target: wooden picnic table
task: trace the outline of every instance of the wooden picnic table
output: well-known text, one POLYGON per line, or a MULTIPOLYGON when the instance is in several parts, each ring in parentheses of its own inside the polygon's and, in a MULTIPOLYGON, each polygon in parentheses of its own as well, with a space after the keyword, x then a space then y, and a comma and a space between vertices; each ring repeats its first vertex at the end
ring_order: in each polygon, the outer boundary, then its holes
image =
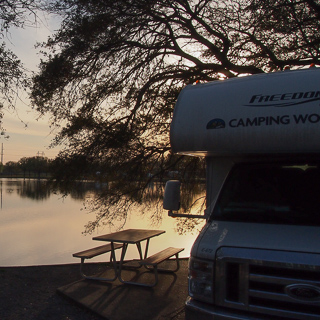
POLYGON ((73 254, 74 257, 81 258, 80 270, 81 274, 85 279, 109 281, 113 281, 118 278, 122 283, 153 287, 158 283, 158 271, 167 272, 176 272, 179 268, 179 253, 185 249, 183 248, 178 248, 170 247, 163 250, 148 257, 148 251, 150 239, 166 232, 162 230, 130 229, 120 231, 95 237, 92 238, 95 240, 109 242, 104 245, 79 252, 73 254), (122 271, 127 248, 129 244, 135 244, 138 250, 139 255, 139 259, 132 260, 138 262, 138 266, 130 266, 130 268, 139 268, 143 266, 148 270, 153 272, 155 277, 153 284, 136 281, 125 281, 122 276, 122 271), (110 262, 111 260, 114 273, 114 277, 109 278, 98 276, 89 276, 84 274, 82 270, 86 259, 90 259, 97 256, 109 252, 111 253, 110 262), (174 268, 164 268, 158 269, 159 264, 169 259, 175 255, 176 267, 174 268), (119 261, 116 261, 115 251, 118 249, 122 249, 121 253, 121 257, 119 261), (142 253, 141 242, 146 241, 144 256, 142 253))
MULTIPOLYGON (((166 232, 163 230, 159 230, 137 229, 127 229, 121 231, 103 235, 99 236, 93 237, 93 240, 104 241, 112 243, 111 244, 112 255, 115 259, 115 243, 122 243, 122 248, 120 260, 117 264, 117 271, 118 278, 122 283, 133 284, 139 284, 131 281, 125 281, 121 275, 127 249, 129 244, 135 244, 138 250, 139 255, 139 259, 136 259, 137 262, 142 261, 148 257, 148 251, 149 247, 150 239, 166 232), (146 241, 144 256, 142 253, 141 242, 146 241)), ((141 267, 141 265, 138 266, 141 267)))

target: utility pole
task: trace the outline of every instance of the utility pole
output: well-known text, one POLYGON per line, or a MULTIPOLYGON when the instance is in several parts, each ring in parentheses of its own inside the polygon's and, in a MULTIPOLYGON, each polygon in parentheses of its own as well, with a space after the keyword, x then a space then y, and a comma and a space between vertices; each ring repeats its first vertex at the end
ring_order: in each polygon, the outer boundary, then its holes
POLYGON ((3 164, 3 144, 2 142, 1 155, 1 164, 3 164))

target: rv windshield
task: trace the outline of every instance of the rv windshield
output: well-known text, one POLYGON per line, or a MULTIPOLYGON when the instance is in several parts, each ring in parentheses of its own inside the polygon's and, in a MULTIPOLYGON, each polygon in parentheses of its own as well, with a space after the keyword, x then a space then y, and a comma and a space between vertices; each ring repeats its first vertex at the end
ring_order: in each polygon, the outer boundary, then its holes
POLYGON ((228 178, 219 198, 212 219, 245 222, 311 225, 320 225, 320 165, 305 165, 263 164, 243 164, 235 167, 228 178))

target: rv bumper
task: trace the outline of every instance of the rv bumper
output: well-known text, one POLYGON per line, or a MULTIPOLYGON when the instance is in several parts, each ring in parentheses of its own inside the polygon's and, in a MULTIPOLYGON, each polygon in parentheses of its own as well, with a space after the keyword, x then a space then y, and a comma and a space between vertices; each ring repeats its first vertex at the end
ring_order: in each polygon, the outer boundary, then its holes
POLYGON ((265 320, 269 318, 261 317, 256 315, 251 315, 230 309, 218 307, 213 306, 208 304, 193 300, 192 298, 188 297, 185 308, 185 320, 199 320, 197 319, 206 320, 265 320))

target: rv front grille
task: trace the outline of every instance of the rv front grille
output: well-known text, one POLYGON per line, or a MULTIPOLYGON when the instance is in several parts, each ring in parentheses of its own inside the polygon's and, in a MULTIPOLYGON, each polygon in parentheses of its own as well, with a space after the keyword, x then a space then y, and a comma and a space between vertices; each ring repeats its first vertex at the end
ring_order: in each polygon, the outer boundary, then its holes
POLYGON ((216 305, 256 313, 277 317, 308 320, 320 319, 320 255, 314 254, 254 249, 236 248, 223 247, 218 250, 216 258, 215 280, 215 299, 216 305))

